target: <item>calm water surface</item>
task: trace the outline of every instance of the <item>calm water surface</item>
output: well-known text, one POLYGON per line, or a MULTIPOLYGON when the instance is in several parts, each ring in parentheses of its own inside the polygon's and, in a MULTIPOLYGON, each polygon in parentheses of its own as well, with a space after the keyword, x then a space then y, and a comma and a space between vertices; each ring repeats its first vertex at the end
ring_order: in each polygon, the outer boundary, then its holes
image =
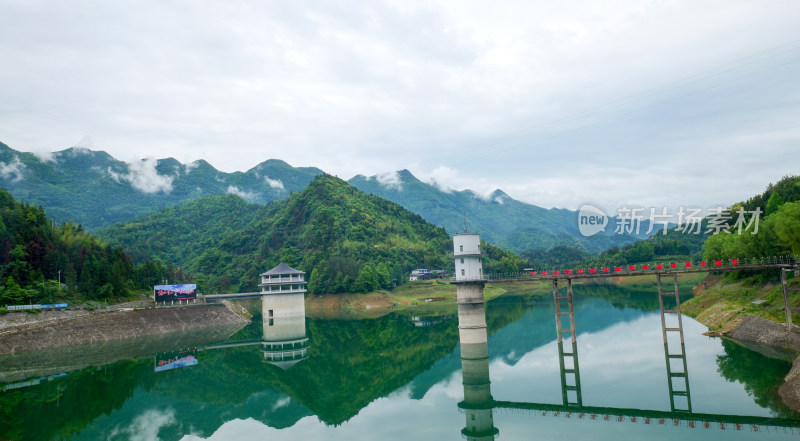
MULTIPOLYGON (((576 288, 577 353, 582 406, 612 410, 582 414, 540 409, 563 404, 561 373, 552 298, 500 298, 486 304, 489 363, 462 364, 457 312, 420 317, 400 314, 365 320, 305 320, 305 325, 255 322, 219 344, 184 339, 181 347, 155 355, 144 353, 97 367, 74 351, 28 355, 28 362, 43 366, 22 379, 9 374, 21 360, 6 357, 0 364, 8 384, 0 386, 0 440, 245 440, 254 439, 341 440, 370 439, 393 440, 527 439, 544 440, 583 439, 792 439, 800 437, 800 430, 766 425, 703 423, 702 419, 663 420, 630 417, 630 413, 671 410, 666 361, 656 297, 621 287, 580 287, 576 288), (496 401, 520 403, 534 410, 500 408, 477 410, 462 409, 465 398, 464 373, 496 401), (467 429, 477 423, 492 429, 475 437, 467 429), (279 340, 295 342, 281 348, 273 344, 279 340), (633 410, 620 418, 620 408, 633 410), (182 361, 187 366, 170 369, 182 361), (298 330, 308 339, 296 338, 298 330)), ((684 316, 685 355, 691 393, 677 407, 691 406, 692 414, 717 414, 797 419, 797 415, 782 406, 775 390, 790 367, 789 361, 768 358, 729 341, 702 336, 705 327, 684 316)), ((573 351, 568 339, 563 350, 573 351)), ((574 402, 576 391, 568 391, 574 402)))

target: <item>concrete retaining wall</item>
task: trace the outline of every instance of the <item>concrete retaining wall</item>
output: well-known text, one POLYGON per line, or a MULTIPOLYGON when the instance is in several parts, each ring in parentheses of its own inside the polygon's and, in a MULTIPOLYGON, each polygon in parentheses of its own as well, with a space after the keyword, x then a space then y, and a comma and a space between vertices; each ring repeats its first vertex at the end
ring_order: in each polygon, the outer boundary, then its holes
POLYGON ((94 312, 89 314, 62 320, 30 324, 3 330, 0 340, 0 354, 8 354, 74 345, 132 338, 151 335, 155 335, 200 328, 243 324, 247 321, 222 306, 211 305, 192 306, 138 310, 132 311, 94 312))

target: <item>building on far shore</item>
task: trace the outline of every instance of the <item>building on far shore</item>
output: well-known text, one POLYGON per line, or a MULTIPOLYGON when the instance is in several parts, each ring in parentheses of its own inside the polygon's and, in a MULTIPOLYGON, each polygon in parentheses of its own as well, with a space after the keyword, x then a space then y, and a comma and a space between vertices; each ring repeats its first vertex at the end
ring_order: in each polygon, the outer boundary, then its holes
POLYGON ((262 282, 259 286, 262 290, 263 347, 264 361, 285 370, 297 363, 307 358, 308 340, 306 335, 304 297, 306 290, 305 272, 294 269, 283 263, 260 275, 262 282))
POLYGON ((411 272, 409 277, 409 281, 426 280, 434 279, 439 278, 447 278, 448 276, 447 272, 443 270, 420 269, 416 269, 411 272))

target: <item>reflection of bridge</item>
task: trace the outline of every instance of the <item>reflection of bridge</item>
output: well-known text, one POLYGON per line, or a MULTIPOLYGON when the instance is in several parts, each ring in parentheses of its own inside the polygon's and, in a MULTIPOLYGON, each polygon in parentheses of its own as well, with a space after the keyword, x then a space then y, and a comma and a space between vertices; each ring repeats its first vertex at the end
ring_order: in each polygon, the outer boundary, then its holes
MULTIPOLYGON (((487 280, 482 271, 479 235, 465 233, 454 236, 454 250, 458 306, 464 395, 464 400, 457 405, 465 414, 467 423, 461 433, 469 440, 494 440, 500 431, 494 426, 493 411, 527 412, 533 415, 562 417, 576 421, 611 421, 660 426, 699 428, 715 428, 734 431, 748 430, 757 431, 771 427, 800 428, 800 421, 784 418, 698 413, 693 413, 683 334, 677 278, 678 273, 743 270, 780 269, 785 301, 788 306, 787 269, 800 269, 793 261, 740 265, 736 260, 727 265, 717 262, 694 265, 687 263, 680 269, 673 265, 667 270, 661 264, 651 271, 649 265, 638 270, 632 266, 624 273, 619 266, 612 274, 609 268, 591 271, 560 270, 554 274, 487 280), (670 411, 589 406, 583 405, 578 357, 576 328, 573 301, 572 279, 633 275, 655 274, 657 282, 670 406, 670 411), (483 286, 487 281, 511 281, 552 280, 562 394, 562 404, 497 401, 491 394, 483 286), (664 291, 661 277, 673 278, 674 290, 664 291), (674 297, 675 309, 665 309, 664 296, 674 297), (566 281, 566 296, 559 290, 558 281, 566 281), (564 336, 570 336, 571 348, 564 349, 564 336), (670 339, 667 335, 675 335, 679 340, 670 339), (674 316, 669 326, 666 319, 674 316)), ((787 326, 791 326, 791 317, 787 311, 787 326)))
POLYGON ((519 410, 535 412, 537 415, 558 417, 562 416, 567 419, 622 422, 649 425, 680 426, 692 428, 718 428, 722 430, 745 430, 758 431, 768 427, 800 427, 800 421, 786 418, 781 418, 698 413, 673 412, 641 409, 582 406, 576 407, 553 404, 494 401, 491 407, 496 410, 519 410))

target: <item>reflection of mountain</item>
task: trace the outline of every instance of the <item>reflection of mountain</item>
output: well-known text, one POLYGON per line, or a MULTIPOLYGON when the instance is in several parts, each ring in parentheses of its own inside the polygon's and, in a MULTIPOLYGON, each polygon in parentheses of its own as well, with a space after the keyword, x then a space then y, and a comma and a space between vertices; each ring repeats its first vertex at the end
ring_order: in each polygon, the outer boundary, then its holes
MULTIPOLYGON (((57 438, 84 431, 89 439, 104 439, 98 433, 129 425, 133 419, 151 410, 163 415, 173 411, 172 428, 166 427, 159 432, 162 439, 178 439, 182 429, 209 434, 230 418, 254 418, 274 427, 289 427, 305 415, 315 414, 327 424, 338 424, 349 419, 371 402, 407 384, 444 354, 451 352, 457 343, 457 329, 450 320, 428 327, 416 327, 407 317, 388 316, 374 320, 352 321, 307 321, 309 358, 287 370, 265 363, 261 344, 198 352, 198 365, 164 372, 154 372, 152 358, 118 362, 100 369, 85 369, 37 386, 0 392, 0 406, 3 416, 0 426, 0 438, 35 440, 57 438), (49 415, 47 423, 37 424, 40 415, 49 415), (175 437, 164 435, 175 432, 175 437)), ((252 334, 252 326, 262 330, 261 323, 255 322, 244 333, 252 334)))
MULTIPOLYGON (((116 427, 124 428, 143 415, 159 415, 166 425, 159 434, 163 440, 180 439, 178 435, 190 431, 208 436, 232 418, 253 418, 273 427, 289 427, 306 415, 316 415, 326 424, 339 424, 353 417, 373 401, 410 384, 413 397, 422 397, 430 387, 461 369, 456 317, 425 327, 416 326, 407 316, 390 315, 371 320, 307 320, 304 325, 308 338, 308 358, 287 370, 265 363, 261 344, 197 352, 198 365, 162 372, 154 372, 152 358, 116 362, 102 367, 79 370, 36 386, 0 392, 0 438, 31 440, 66 438, 80 432, 81 439, 100 439, 116 427), (47 421, 40 421, 40 415, 48 415, 47 421)), ((528 352, 555 339, 555 330, 551 298, 545 295, 541 305, 530 306, 523 298, 501 298, 488 303, 487 321, 492 358, 502 357, 512 364, 528 352)), ((580 287, 576 291, 577 324, 579 332, 601 329, 640 316, 643 312, 635 308, 619 308, 607 299, 582 297, 580 287)), ((256 321, 236 335, 234 341, 261 340, 262 322, 256 321)))
POLYGON ((782 403, 777 391, 784 377, 791 367, 792 363, 786 360, 771 358, 749 349, 730 340, 722 339, 722 344, 726 354, 717 356, 718 372, 728 381, 742 383, 749 396, 753 397, 756 403, 763 407, 771 409, 776 416, 792 418, 796 415, 782 403))
POLYGON ((244 402, 234 404, 220 403, 206 404, 175 397, 166 397, 138 389, 121 409, 109 415, 100 417, 86 430, 77 437, 78 440, 95 440, 106 439, 110 433, 118 432, 135 434, 142 419, 148 419, 150 424, 162 424, 158 433, 161 440, 179 440, 188 432, 204 437, 212 435, 222 424, 233 419, 253 419, 271 427, 280 429, 293 426, 302 418, 313 414, 308 409, 286 396, 267 389, 250 395, 244 402))

